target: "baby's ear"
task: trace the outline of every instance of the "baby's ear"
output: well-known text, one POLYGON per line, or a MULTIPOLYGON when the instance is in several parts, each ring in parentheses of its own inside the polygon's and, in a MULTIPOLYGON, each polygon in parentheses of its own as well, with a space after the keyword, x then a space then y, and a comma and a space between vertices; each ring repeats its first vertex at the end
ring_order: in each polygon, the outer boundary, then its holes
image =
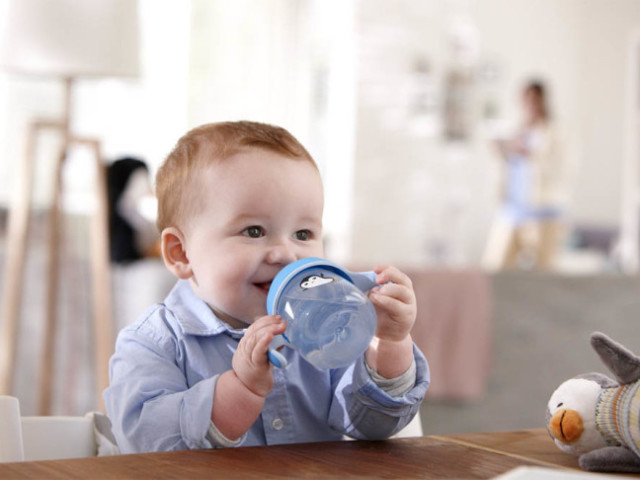
POLYGON ((184 235, 178 228, 172 227, 168 227, 163 230, 161 236, 161 252, 166 268, 177 277, 181 279, 189 279, 193 274, 186 252, 184 235))

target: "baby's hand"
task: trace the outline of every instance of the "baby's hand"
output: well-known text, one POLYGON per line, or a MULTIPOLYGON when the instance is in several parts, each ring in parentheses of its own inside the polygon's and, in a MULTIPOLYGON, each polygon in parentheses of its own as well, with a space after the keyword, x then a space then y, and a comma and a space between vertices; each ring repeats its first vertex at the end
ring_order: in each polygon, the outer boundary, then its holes
POLYGON ((376 309, 378 320, 376 335, 380 340, 399 342, 407 338, 415 322, 417 313, 416 299, 411 280, 408 276, 393 266, 384 266, 373 269, 377 273, 376 282, 381 285, 372 289, 369 293, 369 297, 376 309))
POLYGON ((232 358, 232 367, 237 377, 250 391, 259 396, 264 397, 271 391, 273 384, 272 366, 268 360, 267 353, 268 347, 275 335, 284 333, 286 324, 279 315, 269 315, 256 320, 246 331, 243 338, 239 341, 238 347, 232 358))

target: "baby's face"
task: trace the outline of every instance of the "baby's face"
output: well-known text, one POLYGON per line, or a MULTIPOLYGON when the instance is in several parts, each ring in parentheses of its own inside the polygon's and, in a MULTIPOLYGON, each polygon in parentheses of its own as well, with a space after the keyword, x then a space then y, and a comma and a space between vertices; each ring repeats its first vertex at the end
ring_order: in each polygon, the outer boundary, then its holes
POLYGON ((323 257, 322 238, 323 192, 319 173, 309 161, 292 159, 266 150, 252 148, 214 165, 202 173, 204 210, 190 220, 185 229, 186 254, 193 271, 191 283, 197 295, 209 304, 217 315, 235 328, 245 327, 266 314, 266 298, 272 280, 283 267, 296 260, 311 256, 323 257))

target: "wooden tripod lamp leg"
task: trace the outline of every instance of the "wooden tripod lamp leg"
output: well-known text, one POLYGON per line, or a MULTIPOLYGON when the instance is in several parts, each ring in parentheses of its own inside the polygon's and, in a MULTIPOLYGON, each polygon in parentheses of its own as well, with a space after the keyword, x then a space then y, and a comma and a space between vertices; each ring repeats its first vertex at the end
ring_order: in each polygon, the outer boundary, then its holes
POLYGON ((92 271, 94 334, 97 406, 98 410, 104 411, 104 404, 102 393, 109 383, 108 368, 109 359, 113 351, 113 342, 114 330, 112 320, 111 285, 109 263, 109 239, 106 170, 101 158, 99 141, 90 141, 91 147, 94 153, 96 164, 96 187, 97 207, 92 220, 91 253, 91 267, 92 271))
POLYGON ((55 356, 54 351, 58 321, 58 306, 59 256, 59 249, 61 210, 62 169, 68 147, 65 142, 58 156, 54 171, 54 185, 52 202, 49 210, 48 227, 49 231, 48 246, 48 261, 46 281, 46 298, 44 320, 43 344, 40 361, 40 390, 39 415, 46 416, 51 414, 51 406, 55 356))
POLYGON ((0 326, 0 394, 11 394, 13 387, 13 377, 15 365, 16 344, 18 339, 20 307, 22 296, 25 258, 28 234, 33 175, 34 156, 38 125, 34 123, 29 126, 26 139, 24 159, 20 166, 18 189, 9 216, 7 241, 5 257, 0 326))

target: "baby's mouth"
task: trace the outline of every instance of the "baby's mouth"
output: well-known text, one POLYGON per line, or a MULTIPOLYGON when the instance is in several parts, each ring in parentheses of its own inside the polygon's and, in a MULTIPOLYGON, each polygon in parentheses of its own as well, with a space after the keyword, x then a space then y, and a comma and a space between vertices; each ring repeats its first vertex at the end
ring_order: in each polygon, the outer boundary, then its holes
POLYGON ((255 286, 264 292, 268 294, 272 281, 270 280, 271 281, 256 283, 254 283, 255 286))

